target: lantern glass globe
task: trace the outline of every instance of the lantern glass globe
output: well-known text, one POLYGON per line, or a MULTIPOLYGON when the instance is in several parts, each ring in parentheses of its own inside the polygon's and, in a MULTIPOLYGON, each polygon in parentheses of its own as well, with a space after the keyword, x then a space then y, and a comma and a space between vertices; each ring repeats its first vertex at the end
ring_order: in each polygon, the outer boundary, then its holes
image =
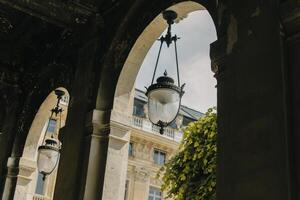
POLYGON ((59 160, 60 154, 60 150, 58 144, 58 142, 53 139, 48 139, 45 141, 45 145, 40 146, 38 149, 38 157, 37 161, 38 171, 43 174, 46 175, 51 174, 51 173, 55 168, 59 160))

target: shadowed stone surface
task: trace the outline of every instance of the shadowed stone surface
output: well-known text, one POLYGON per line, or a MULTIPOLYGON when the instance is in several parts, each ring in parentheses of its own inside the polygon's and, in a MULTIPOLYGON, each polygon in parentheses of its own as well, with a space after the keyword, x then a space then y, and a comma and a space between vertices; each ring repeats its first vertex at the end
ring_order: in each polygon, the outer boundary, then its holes
MULTIPOLYGON (((12 1, 0 0, 0 76, 0 191, 6 199, 13 199, 16 180, 5 183, 6 174, 19 174, 19 161, 13 162, 9 172, 6 165, 9 157, 19 158, 22 154, 29 129, 38 109, 50 91, 58 87, 65 87, 70 93, 71 99, 65 128, 61 137, 63 146, 54 199, 74 200, 79 199, 96 200, 101 199, 103 186, 111 118, 114 114, 114 101, 123 103, 125 112, 127 106, 124 99, 128 98, 138 69, 151 43, 164 27, 159 21, 149 33, 146 28, 165 9, 183 1, 179 0, 128 1, 124 0, 109 1, 103 0, 60 1, 56 0, 39 1, 31 0, 16 0, 12 1), (142 34, 154 36, 142 44, 138 38, 142 34), (140 51, 135 53, 137 46, 140 51), (2 193, 6 184, 5 194, 2 193)), ((187 5, 202 4, 197 9, 206 8, 210 13, 216 25, 218 40, 211 45, 212 68, 218 81, 218 146, 217 195, 219 200, 295 200, 300 198, 299 193, 300 176, 298 169, 300 164, 299 155, 299 85, 298 77, 299 72, 299 3, 291 1, 227 0, 212 1, 198 0, 187 5)), ((183 7, 186 13, 194 9, 183 7)))

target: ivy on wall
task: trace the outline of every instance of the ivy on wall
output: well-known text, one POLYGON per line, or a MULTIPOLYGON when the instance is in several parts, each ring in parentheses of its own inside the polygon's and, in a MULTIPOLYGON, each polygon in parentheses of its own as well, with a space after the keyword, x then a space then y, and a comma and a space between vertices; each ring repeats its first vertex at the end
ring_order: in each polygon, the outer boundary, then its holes
POLYGON ((216 200, 216 162, 217 148, 216 144, 217 134, 217 125, 216 120, 217 116, 215 108, 211 108, 197 121, 191 123, 185 128, 183 130, 184 135, 177 154, 174 155, 161 169, 158 174, 162 179, 163 183, 162 186, 162 190, 167 193, 167 197, 177 200, 216 200))

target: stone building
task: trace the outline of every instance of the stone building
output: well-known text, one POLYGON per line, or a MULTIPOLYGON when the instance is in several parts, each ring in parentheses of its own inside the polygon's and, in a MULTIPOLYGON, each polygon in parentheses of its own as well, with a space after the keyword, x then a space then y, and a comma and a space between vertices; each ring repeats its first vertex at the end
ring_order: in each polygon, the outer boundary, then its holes
POLYGON ((131 134, 130 132, 129 152, 127 172, 125 187, 125 200, 143 200, 141 199, 157 200, 164 199, 160 189, 161 182, 156 176, 160 168, 177 150, 179 146, 179 143, 182 137, 182 133, 180 129, 185 126, 190 122, 197 120, 203 114, 194 110, 184 106, 181 107, 179 115, 176 121, 166 128, 164 135, 159 135, 159 128, 151 124, 151 122, 146 118, 147 113, 146 104, 147 99, 143 92, 136 90, 135 95, 131 134))
MULTIPOLYGON (((161 181, 156 176, 159 169, 177 150, 182 136, 181 128, 185 127, 189 123, 201 117, 202 113, 196 111, 185 106, 181 106, 179 114, 176 120, 170 126, 166 128, 164 136, 159 134, 159 128, 151 124, 147 117, 147 99, 143 91, 135 89, 134 96, 133 110, 128 136, 129 140, 122 144, 123 148, 120 148, 120 143, 115 142, 117 137, 118 140, 124 140, 117 133, 110 138, 108 160, 117 162, 109 162, 106 177, 113 176, 113 178, 107 181, 109 185, 114 187, 106 187, 103 199, 108 200, 124 199, 127 200, 140 200, 145 199, 158 200, 163 199, 163 195, 160 190, 161 181), (118 179, 113 171, 108 168, 118 169, 116 171, 127 171, 127 176, 123 176, 123 179, 118 179), (114 159, 115 154, 122 155, 118 159, 114 159), (121 165, 122 161, 125 165, 121 165)), ((55 96, 51 93, 44 104, 39 110, 37 119, 31 128, 31 132, 41 131, 41 134, 36 134, 27 141, 25 148, 27 152, 30 149, 32 155, 36 155, 31 158, 24 152, 21 160, 22 164, 20 166, 21 172, 18 177, 14 199, 17 200, 52 200, 53 196, 56 179, 57 169, 49 176, 44 181, 42 174, 37 171, 36 156, 37 152, 37 148, 41 143, 41 139, 45 133, 47 138, 58 129, 59 117, 54 117, 45 121, 45 117, 49 116, 49 108, 55 104, 55 96)), ((67 115, 68 95, 65 95, 60 105, 63 109, 62 122, 63 129, 67 115)), ((120 127, 126 125, 121 122, 120 127)))
POLYGON ((300 196, 300 125, 299 121, 300 53, 299 33, 300 29, 300 5, 298 0, 206 0, 185 1, 181 0, 83 0, 0 0, 0 158, 0 191, 3 200, 10 200, 14 198, 17 183, 22 173, 22 157, 26 142, 30 136, 30 129, 38 110, 50 92, 61 86, 69 91, 70 99, 65 127, 61 132, 61 140, 63 144, 54 193, 54 200, 100 200, 108 189, 112 187, 104 178, 106 172, 115 172, 117 178, 124 179, 126 172, 113 170, 110 166, 117 161, 119 154, 113 154, 116 159, 107 160, 107 155, 114 150, 107 148, 111 138, 118 133, 120 137, 116 137, 114 141, 121 147, 126 138, 129 126, 121 126, 115 118, 122 115, 123 124, 129 124, 130 106, 128 100, 141 64, 150 47, 166 27, 161 15, 162 10, 174 9, 179 15, 178 22, 192 11, 207 9, 213 19, 217 34, 217 40, 210 45, 211 67, 217 80, 218 134, 217 194, 217 200, 298 200, 300 196))

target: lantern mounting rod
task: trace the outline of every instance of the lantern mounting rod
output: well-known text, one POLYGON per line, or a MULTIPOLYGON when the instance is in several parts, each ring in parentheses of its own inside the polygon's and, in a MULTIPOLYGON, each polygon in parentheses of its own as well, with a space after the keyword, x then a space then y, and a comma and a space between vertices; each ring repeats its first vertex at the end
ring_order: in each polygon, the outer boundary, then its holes
POLYGON ((174 21, 177 17, 177 13, 175 11, 171 10, 165 10, 163 13, 163 18, 167 21, 168 25, 167 35, 166 33, 166 35, 161 37, 159 40, 162 42, 166 42, 167 46, 169 47, 173 40, 175 43, 175 41, 180 38, 175 35, 176 36, 172 36, 171 31, 171 25, 174 24, 174 21))
POLYGON ((52 109, 51 110, 52 115, 55 113, 56 116, 63 111, 62 108, 59 107, 60 102, 62 98, 63 95, 64 97, 65 92, 61 90, 58 90, 58 89, 54 91, 57 97, 57 101, 56 106, 52 109))
POLYGON ((177 77, 178 85, 180 88, 179 70, 178 63, 177 46, 176 41, 181 38, 176 35, 172 36, 171 29, 171 27, 177 17, 178 16, 176 12, 172 10, 164 10, 162 14, 164 19, 165 19, 168 24, 168 27, 167 32, 165 36, 161 36, 160 39, 157 39, 160 41, 160 45, 158 55, 157 57, 153 75, 152 79, 151 84, 153 84, 160 56, 163 43, 165 42, 167 44, 167 48, 168 47, 174 42, 175 55, 177 72, 177 77))

